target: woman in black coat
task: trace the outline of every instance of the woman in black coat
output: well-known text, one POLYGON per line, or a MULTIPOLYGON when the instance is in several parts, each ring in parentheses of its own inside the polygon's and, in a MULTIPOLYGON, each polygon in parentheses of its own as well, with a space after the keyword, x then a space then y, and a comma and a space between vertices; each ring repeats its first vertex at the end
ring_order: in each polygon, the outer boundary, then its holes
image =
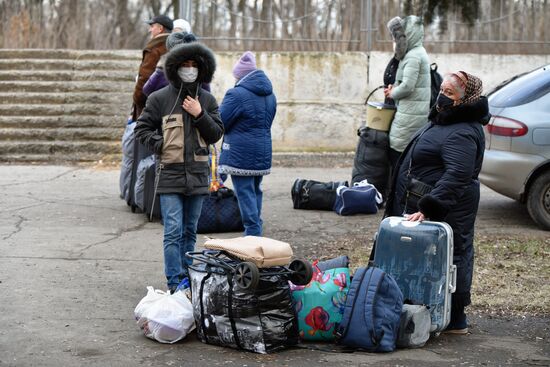
POLYGON ((470 291, 472 282, 474 251, 473 244, 475 219, 478 207, 480 192, 478 177, 482 164, 484 151, 484 134, 482 126, 490 120, 487 99, 481 96, 482 88, 481 80, 470 74, 460 71, 445 77, 436 103, 429 116, 430 123, 415 134, 399 160, 392 190, 386 208, 386 216, 404 215, 411 221, 421 221, 425 219, 447 222, 453 228, 454 246, 453 262, 457 267, 457 288, 452 297, 451 321, 447 329, 448 332, 463 334, 468 332, 464 308, 471 303, 470 291), (417 200, 407 190, 407 184, 413 178, 419 180, 428 193, 417 200))

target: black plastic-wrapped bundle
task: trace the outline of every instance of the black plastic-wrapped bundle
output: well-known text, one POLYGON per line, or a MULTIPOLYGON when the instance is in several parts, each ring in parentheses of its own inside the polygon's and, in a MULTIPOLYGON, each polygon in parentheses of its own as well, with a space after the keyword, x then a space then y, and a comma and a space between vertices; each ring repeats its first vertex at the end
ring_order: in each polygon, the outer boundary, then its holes
POLYGON ((236 285, 231 271, 225 268, 202 263, 196 263, 189 268, 192 291, 192 300, 197 330, 197 337, 204 343, 242 349, 259 353, 269 353, 298 343, 298 328, 291 301, 288 279, 284 274, 262 276, 262 271, 268 271, 273 268, 260 269, 260 282, 254 290, 243 290, 236 285))

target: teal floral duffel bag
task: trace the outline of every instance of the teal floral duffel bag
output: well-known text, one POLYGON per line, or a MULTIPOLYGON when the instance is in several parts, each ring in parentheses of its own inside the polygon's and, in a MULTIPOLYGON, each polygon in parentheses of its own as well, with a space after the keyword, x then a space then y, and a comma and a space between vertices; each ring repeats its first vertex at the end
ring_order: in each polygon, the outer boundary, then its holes
POLYGON ((321 271, 317 265, 318 261, 313 262, 313 276, 311 282, 305 286, 298 286, 291 283, 291 290, 293 302, 298 321, 300 339, 314 341, 333 341, 335 338, 335 328, 341 321, 350 281, 350 274, 348 266, 321 271))

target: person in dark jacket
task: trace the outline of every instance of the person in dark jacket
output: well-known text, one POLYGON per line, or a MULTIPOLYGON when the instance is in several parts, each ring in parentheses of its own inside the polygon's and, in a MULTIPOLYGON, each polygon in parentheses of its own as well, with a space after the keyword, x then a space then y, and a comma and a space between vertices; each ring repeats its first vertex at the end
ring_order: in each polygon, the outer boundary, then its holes
POLYGON ((246 235, 262 236, 262 221, 261 217, 262 201, 262 191, 260 186, 263 176, 270 173, 272 156, 271 126, 276 113, 276 101, 271 82, 264 72, 256 68, 255 56, 252 52, 246 51, 234 66, 233 75, 237 80, 235 87, 228 90, 224 97, 220 110, 225 130, 218 170, 220 174, 230 174, 239 204, 246 235))
POLYGON ((188 276, 188 266, 192 262, 184 256, 186 252, 193 251, 195 246, 197 225, 205 195, 209 193, 209 150, 208 145, 216 142, 223 136, 223 127, 216 100, 211 94, 200 87, 201 83, 211 82, 216 66, 214 55, 210 49, 199 43, 193 42, 178 46, 171 50, 167 56, 165 64, 165 73, 170 84, 150 95, 135 128, 135 135, 139 141, 160 157, 157 169, 156 192, 160 194, 161 213, 164 224, 164 262, 168 288, 173 291, 184 277, 188 276))
POLYGON ((144 107, 147 97, 143 92, 143 87, 146 82, 154 71, 161 56, 167 52, 165 42, 173 27, 173 21, 168 17, 164 15, 160 15, 154 17, 148 21, 151 38, 146 45, 142 53, 142 61, 140 65, 136 83, 134 89, 133 96, 132 119, 136 122, 144 107))
POLYGON ((465 335, 468 331, 464 308, 471 303, 471 287, 473 272, 474 250, 473 246, 474 226, 480 195, 480 185, 478 177, 482 164, 484 152, 484 134, 482 126, 488 122, 490 118, 487 99, 481 96, 482 84, 481 79, 462 71, 445 76, 436 104, 429 114, 430 123, 416 134, 406 148, 399 160, 397 172, 393 179, 394 184, 387 204, 385 216, 399 216, 404 214, 411 221, 421 221, 425 219, 447 222, 453 228, 454 247, 453 262, 457 267, 456 291, 452 296, 451 319, 447 332, 465 335), (419 199, 416 206, 406 186, 411 177, 419 180, 431 190, 419 199))

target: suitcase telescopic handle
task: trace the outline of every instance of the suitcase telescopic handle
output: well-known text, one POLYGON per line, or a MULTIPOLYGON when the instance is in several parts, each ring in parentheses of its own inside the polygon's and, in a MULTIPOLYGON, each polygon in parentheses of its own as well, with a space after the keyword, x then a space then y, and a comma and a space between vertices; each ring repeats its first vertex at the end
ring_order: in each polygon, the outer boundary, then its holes
POLYGON ((456 290, 457 272, 457 268, 455 264, 451 265, 451 281, 449 285, 449 289, 450 293, 454 293, 456 290))

